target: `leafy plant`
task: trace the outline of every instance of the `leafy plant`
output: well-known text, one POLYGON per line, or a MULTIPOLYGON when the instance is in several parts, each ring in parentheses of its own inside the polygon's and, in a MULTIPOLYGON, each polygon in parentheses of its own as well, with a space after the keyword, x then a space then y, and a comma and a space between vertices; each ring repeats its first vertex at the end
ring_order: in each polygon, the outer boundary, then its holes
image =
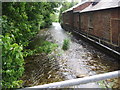
MULTIPOLYGON (((2 87, 5 88, 19 88, 22 82, 23 81, 19 80, 22 75, 24 71, 24 57, 34 54, 35 50, 31 51, 32 50, 26 50, 25 47, 27 47, 29 45, 30 41, 30 39, 34 37, 39 31, 40 28, 44 28, 49 26, 50 24, 51 26, 52 21, 50 18, 50 14, 56 12, 55 7, 58 7, 59 3, 43 2, 3 2, 2 5, 2 19, 0 19, 1 22, 2 20, 2 32, 3 36, 0 36, 3 38, 0 38, 0 45, 2 48, 2 66, 3 64, 2 71, 3 78, 2 83, 2 87)), ((48 43, 44 45, 43 46, 40 50, 43 51, 45 51, 45 53, 49 53, 55 46, 54 44, 50 44, 48 43), (48 44, 50 45, 47 45, 48 44)))
POLYGON ((64 39, 64 40, 62 48, 64 50, 68 50, 70 45, 70 40, 68 39, 64 39))
POLYGON ((41 46, 38 47, 37 52, 46 53, 47 54, 51 53, 54 49, 57 49, 55 48, 59 46, 58 45, 47 41, 44 41, 41 46))
POLYGON ((2 87, 5 88, 17 88, 15 87, 19 88, 21 83, 23 82, 20 80, 19 81, 19 77, 21 77, 23 73, 24 69, 24 65, 23 52, 22 54, 23 47, 18 45, 17 43, 13 43, 14 40, 8 35, 4 35, 6 36, 2 36, 2 40, 0 39, 2 46, 2 87))

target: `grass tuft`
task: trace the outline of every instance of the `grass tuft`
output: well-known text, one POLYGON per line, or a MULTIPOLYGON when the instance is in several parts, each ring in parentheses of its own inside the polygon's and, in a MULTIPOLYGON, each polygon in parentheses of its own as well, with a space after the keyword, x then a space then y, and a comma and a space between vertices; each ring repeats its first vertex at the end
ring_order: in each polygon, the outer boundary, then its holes
POLYGON ((64 40, 62 48, 64 50, 68 50, 70 45, 70 40, 68 39, 64 39, 64 40))

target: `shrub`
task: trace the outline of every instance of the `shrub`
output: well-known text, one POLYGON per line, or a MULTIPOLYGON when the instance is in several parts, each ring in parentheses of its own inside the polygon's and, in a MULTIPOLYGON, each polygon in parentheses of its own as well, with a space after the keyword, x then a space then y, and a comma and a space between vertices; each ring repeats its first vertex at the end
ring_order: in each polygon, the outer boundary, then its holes
POLYGON ((2 37, 2 41, 0 38, 0 48, 2 45, 2 88, 19 88, 22 83, 22 82, 23 81, 18 79, 22 76, 24 69, 24 62, 22 50, 23 50, 22 46, 20 46, 16 43, 13 43, 13 41, 12 37, 8 36, 10 35, 6 35, 4 36, 0 36, 2 37))
MULTIPOLYGON (((39 32, 39 28, 45 28, 45 27, 50 25, 52 22, 50 18, 50 14, 56 12, 55 7, 59 7, 59 3, 43 2, 19 2, 21 3, 13 2, 3 2, 2 5, 2 19, 0 16, 0 24, 2 21, 2 35, 3 33, 2 40, 0 37, 0 48, 2 48, 2 73, 3 77, 2 82, 2 87, 5 88, 19 88, 22 82, 23 81, 19 80, 23 73, 24 69, 24 61, 23 57, 24 57, 31 55, 35 52, 30 50, 25 50, 25 46, 26 47, 29 45, 30 41, 30 39, 34 37, 39 32), (23 55, 24 53, 24 56, 23 55)), ((45 49, 42 49, 47 53, 51 51, 51 47, 50 47, 46 45, 45 49)), ((0 83, 1 85, 1 81, 0 83)))
POLYGON ((57 49, 55 48, 59 45, 46 41, 44 41, 41 46, 38 47, 37 52, 46 53, 47 54, 51 53, 54 49, 57 49))
POLYGON ((68 50, 69 49, 70 41, 69 39, 64 39, 63 45, 62 48, 64 50, 68 50))

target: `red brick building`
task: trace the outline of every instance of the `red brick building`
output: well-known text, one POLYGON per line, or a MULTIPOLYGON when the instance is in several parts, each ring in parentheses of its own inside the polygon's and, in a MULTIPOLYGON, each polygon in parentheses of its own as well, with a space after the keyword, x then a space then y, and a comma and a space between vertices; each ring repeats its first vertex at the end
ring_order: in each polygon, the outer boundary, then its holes
POLYGON ((107 46, 119 52, 120 52, 120 0, 106 0, 109 2, 105 2, 105 0, 94 0, 94 2, 85 1, 69 9, 63 13, 63 24, 64 28, 65 26, 69 27, 69 31, 70 30, 76 31, 83 34, 99 43, 107 46))
POLYGON ((106 43, 111 45, 114 46, 119 47, 120 45, 120 9, 119 2, 120 0, 115 0, 111 2, 105 2, 104 0, 100 0, 99 2, 94 5, 92 4, 88 6, 88 7, 81 11, 80 12, 80 17, 81 21, 80 22, 81 26, 80 30, 82 30, 89 34, 94 36, 102 41, 106 42, 106 43))

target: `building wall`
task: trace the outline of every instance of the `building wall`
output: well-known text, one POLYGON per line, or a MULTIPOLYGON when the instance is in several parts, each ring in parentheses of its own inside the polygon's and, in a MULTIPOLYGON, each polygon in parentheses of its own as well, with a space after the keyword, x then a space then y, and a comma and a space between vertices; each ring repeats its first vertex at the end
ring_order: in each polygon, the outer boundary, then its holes
POLYGON ((67 15, 67 13, 63 13, 62 16, 64 26, 67 22, 68 22, 66 17, 67 15))
POLYGON ((93 23, 94 35, 101 38, 106 40, 109 41, 110 39, 110 32, 109 34, 110 30, 109 32, 110 28, 109 30, 110 26, 110 15, 108 11, 101 11, 103 12, 99 11, 95 11, 97 12, 94 12, 93 18, 94 17, 93 23))
POLYGON ((112 43, 118 44, 120 47, 120 10, 119 12, 120 8, 115 9, 117 10, 111 9, 111 32, 112 34, 111 35, 112 43))
POLYGON ((88 28, 88 14, 84 13, 80 14, 80 30, 83 32, 87 32, 88 28))
POLYGON ((73 14, 74 16, 74 29, 79 30, 79 13, 75 13, 73 14))
POLYGON ((73 27, 73 19, 74 21, 73 11, 70 11, 69 14, 69 25, 72 29, 73 27))
POLYGON ((67 24, 68 28, 69 30, 75 30, 77 28, 78 31, 81 32, 86 35, 96 40, 105 45, 109 46, 115 50, 120 51, 120 6, 119 8, 109 9, 104 10, 92 11, 81 13, 80 14, 76 13, 73 14, 73 11, 68 12, 63 15, 64 17, 64 26, 66 26, 67 24), (69 28, 73 28, 71 29, 69 29, 69 28))
POLYGON ((65 22, 65 13, 63 13, 62 16, 62 23, 64 26, 65 22))
POLYGON ((73 27, 73 19, 74 21, 73 16, 73 11, 69 11, 63 14, 64 19, 63 23, 64 21, 64 24, 70 26, 72 29, 73 27))
POLYGON ((86 32, 84 33, 89 33, 89 34, 99 38, 102 40, 106 41, 112 44, 116 45, 120 44, 120 28, 119 30, 120 26, 120 14, 119 10, 120 8, 115 8, 117 9, 112 9, 102 10, 90 12, 82 13, 80 15, 80 21, 81 19, 80 24, 80 30, 86 32))
POLYGON ((94 35, 99 37, 108 41, 110 41, 110 16, 111 18, 110 11, 108 10, 104 10, 102 11, 98 11, 94 12, 93 18, 94 17, 93 23, 94 35))

